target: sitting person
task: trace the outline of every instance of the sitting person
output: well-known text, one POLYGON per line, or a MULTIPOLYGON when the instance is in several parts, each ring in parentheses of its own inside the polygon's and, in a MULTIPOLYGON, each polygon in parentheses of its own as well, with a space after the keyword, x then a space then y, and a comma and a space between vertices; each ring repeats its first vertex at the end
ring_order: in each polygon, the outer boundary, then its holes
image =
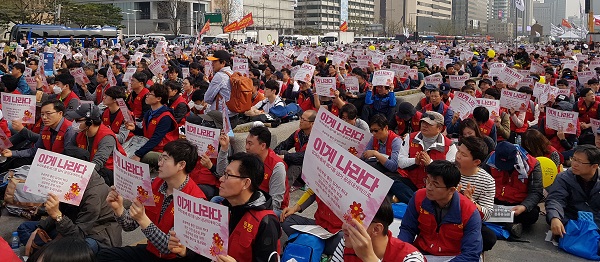
POLYGON ((195 90, 194 90, 191 96, 191 101, 187 104, 189 105, 191 114, 196 115, 201 115, 205 114, 205 110, 210 106, 204 100, 205 89, 199 89, 195 90))
POLYGON ((388 122, 385 116, 380 114, 373 116, 370 123, 370 131, 373 135, 373 136, 367 145, 361 159, 371 162, 373 167, 384 173, 389 172, 396 173, 398 168, 398 156, 400 149, 402 146, 402 138, 397 135, 392 131, 388 129, 388 122))
MULTIPOLYGON (((146 96, 149 92, 148 88, 146 88, 146 82, 148 81, 148 77, 145 73, 141 72, 137 72, 132 75, 130 82, 131 90, 132 91, 127 98, 126 102, 129 109, 133 114, 137 122, 150 110, 150 105, 147 104, 146 100, 146 96)), ((162 103, 165 104, 167 100, 163 100, 162 103)))
POLYGON ((553 147, 548 139, 540 131, 533 129, 528 129, 523 135, 521 145, 531 156, 536 157, 546 157, 550 159, 555 163, 557 167, 561 165, 564 161, 562 154, 558 150, 553 147))
POLYGON ((397 130, 397 134, 402 137, 407 134, 420 130, 420 124, 422 112, 417 111, 413 105, 409 102, 403 102, 399 104, 397 112, 395 118, 389 121, 389 127, 392 131, 397 130))
POLYGON ((263 92, 262 91, 264 90, 260 90, 262 92, 259 92, 260 82, 260 79, 256 78, 252 78, 253 85, 252 100, 252 105, 254 106, 265 99, 265 96, 263 92))
MULTIPOLYGON (((600 148, 590 145, 581 145, 576 148, 571 161, 571 168, 558 174, 552 184, 547 188, 548 194, 546 201, 546 221, 551 227, 552 235, 561 237, 566 233, 565 228, 566 223, 570 220, 577 220, 579 211, 589 212, 593 213, 595 223, 600 226, 600 194, 594 193, 599 191, 600 182, 598 175, 598 170, 600 163, 600 148)), ((591 245, 595 245, 595 243, 585 243, 591 245)))
POLYGON ((79 106, 80 100, 76 93, 73 90, 75 83, 75 79, 71 74, 67 73, 56 75, 55 80, 54 92, 55 94, 54 98, 62 102, 64 106, 65 110, 65 116, 68 120, 72 120, 67 117, 66 113, 73 111, 79 106))
POLYGON ((496 144, 493 140, 493 139, 486 135, 482 134, 475 120, 471 118, 468 118, 463 121, 460 122, 459 126, 458 135, 459 139, 465 137, 478 137, 483 139, 488 148, 494 149, 496 145, 496 144))
MULTIPOLYGON (((117 136, 117 141, 122 144, 128 139, 133 136, 133 133, 128 131, 125 125, 125 118, 117 102, 117 99, 125 99, 126 96, 124 88, 119 86, 115 86, 107 89, 104 96, 102 103, 107 106, 107 107, 102 114, 102 123, 110 128, 117 136)), ((132 119, 134 119, 133 114, 129 111, 132 119)))
POLYGON ((296 100, 300 108, 304 111, 313 110, 317 111, 321 105, 318 94, 314 93, 311 87, 311 83, 298 80, 297 81, 300 87, 300 92, 297 93, 296 100))
POLYGON ((246 116, 252 117, 270 113, 270 109, 276 107, 281 106, 285 107, 285 103, 281 99, 278 94, 279 94, 279 83, 274 80, 268 80, 265 85, 264 95, 266 99, 264 99, 253 106, 252 105, 251 109, 245 112, 246 116))
POLYGON ((389 228, 394 219, 394 215, 390 201, 386 198, 382 203, 370 225, 366 227, 354 219, 350 224, 345 224, 343 227, 345 246, 343 257, 343 262, 376 261, 402 261, 421 262, 425 261, 424 257, 415 247, 408 243, 404 242, 393 236, 389 228))
POLYGON ((176 189, 193 197, 205 199, 205 196, 195 183, 191 182, 188 174, 193 170, 197 162, 197 147, 186 140, 180 139, 166 144, 159 160, 159 173, 152 183, 152 192, 154 196, 155 206, 145 206, 137 199, 133 201, 128 211, 123 207, 123 199, 114 186, 106 198, 106 203, 111 207, 120 226, 127 232, 132 231, 139 227, 147 239, 147 244, 139 244, 134 246, 118 247, 101 250, 97 256, 98 262, 129 261, 138 261, 142 262, 153 261, 190 261, 183 258, 178 258, 176 253, 171 252, 168 246, 169 232, 174 226, 174 215, 172 211, 174 207, 172 192, 176 189))
POLYGON ((480 106, 473 109, 473 118, 476 122, 482 134, 488 136, 493 140, 494 144, 497 142, 497 129, 493 119, 490 116, 489 110, 486 107, 480 106))
MULTIPOLYGON (((108 196, 110 189, 101 176, 94 170, 83 194, 81 202, 78 206, 59 202, 58 196, 50 192, 44 205, 49 216, 39 221, 31 221, 22 223, 17 230, 21 243, 26 245, 32 233, 38 228, 47 232, 50 238, 54 239, 59 235, 63 237, 76 237, 84 240, 95 254, 101 249, 121 246, 122 242, 121 235, 121 229, 112 214, 111 209, 104 200, 108 196)), ((66 155, 88 161, 89 159, 89 154, 86 150, 75 147, 68 147, 65 151, 66 155)))
POLYGON ((359 118, 358 117, 358 112, 356 106, 353 104, 347 103, 349 104, 346 104, 340 108, 339 116, 340 118, 348 123, 365 131, 369 131, 369 126, 367 122, 359 118))
POLYGON ((172 109, 175 120, 178 124, 178 126, 183 126, 185 123, 185 119, 190 109, 189 109, 186 99, 181 95, 181 91, 182 87, 177 81, 169 81, 166 86, 168 90, 169 95, 168 104, 167 102, 168 107, 172 109))
POLYGON ((375 94, 372 86, 370 86, 366 93, 365 100, 365 104, 362 111, 361 118, 366 120, 370 120, 373 116, 379 114, 383 114, 388 120, 393 118, 394 109, 396 105, 396 100, 394 92, 390 86, 375 86, 375 94))
POLYGON ((308 110, 302 114, 299 123, 299 129, 293 133, 285 140, 280 143, 274 150, 279 156, 288 165, 287 177, 289 185, 293 185, 296 180, 300 177, 306 148, 313 125, 317 115, 317 112, 313 110, 308 110), (287 152, 293 148, 294 148, 295 152, 287 152))
MULTIPOLYGON (((506 112, 501 111, 499 116, 493 116, 492 119, 494 122, 497 132, 497 142, 501 141, 508 140, 510 136, 510 128, 511 124, 510 119, 510 115, 506 112)), ((499 100, 501 96, 499 89, 495 88, 488 88, 484 93, 484 98, 489 99, 499 100)))
POLYGON ((442 101, 442 91, 439 89, 435 89, 430 91, 430 104, 428 104, 423 108, 422 112, 431 111, 436 112, 440 114, 444 117, 444 128, 443 130, 451 125, 454 114, 453 110, 449 108, 449 106, 442 101))
MULTIPOLYGON (((280 249, 281 227, 273 210, 271 197, 259 188, 263 183, 264 173, 263 164, 256 155, 245 153, 236 153, 231 157, 231 161, 220 179, 221 184, 219 195, 225 199, 222 203, 230 209, 229 224, 229 236, 228 255, 217 255, 217 261, 225 261, 229 262, 238 261, 268 262, 272 255, 276 256, 280 249), (246 230, 246 224, 257 230, 246 230)), ((207 259, 191 251, 181 244, 175 233, 171 231, 168 243, 169 251, 179 256, 183 261, 202 261, 207 259)))
POLYGON ((494 177, 496 186, 495 204, 509 206, 513 206, 514 216, 514 222, 506 225, 507 230, 516 238, 521 237, 523 226, 531 226, 538 220, 540 208, 538 204, 542 199, 543 195, 542 176, 541 168, 538 160, 529 154, 520 146, 504 141, 498 144, 495 150, 490 156, 486 164, 490 174, 494 177))
POLYGON ((435 160, 425 168, 427 175, 425 179, 426 189, 419 189, 409 203, 402 221, 398 238, 402 241, 412 244, 424 254, 429 254, 435 256, 454 256, 453 261, 479 261, 482 251, 481 218, 476 206, 472 201, 462 194, 458 193, 457 189, 461 176, 459 169, 453 163, 443 160, 435 160))

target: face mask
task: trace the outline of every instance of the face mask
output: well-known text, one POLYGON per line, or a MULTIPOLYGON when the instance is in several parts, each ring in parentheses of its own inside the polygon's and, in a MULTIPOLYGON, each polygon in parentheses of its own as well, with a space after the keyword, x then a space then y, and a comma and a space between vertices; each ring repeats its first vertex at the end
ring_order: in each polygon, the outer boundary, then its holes
POLYGON ((53 87, 53 91, 55 94, 59 94, 63 91, 62 90, 60 87, 56 86, 53 87))
POLYGON ((81 132, 83 130, 80 127, 79 123, 75 122, 71 125, 73 131, 77 133, 81 132))
POLYGON ((195 110, 199 110, 199 111, 204 109, 204 106, 202 105, 195 105, 193 106, 197 109, 195 110))

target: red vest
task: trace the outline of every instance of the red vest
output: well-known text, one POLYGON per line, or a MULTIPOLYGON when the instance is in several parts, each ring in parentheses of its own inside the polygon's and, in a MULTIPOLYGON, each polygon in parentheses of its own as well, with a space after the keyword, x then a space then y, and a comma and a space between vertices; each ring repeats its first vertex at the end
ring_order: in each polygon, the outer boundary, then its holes
POLYGON ((317 209, 314 215, 315 220, 315 224, 320 226, 327 230, 327 231, 331 233, 335 233, 342 229, 343 222, 336 216, 333 212, 325 203, 321 201, 317 195, 316 199, 317 205, 317 209))
MULTIPOLYGON (((165 196, 158 191, 164 181, 158 177, 153 180, 152 189, 154 197, 155 206, 145 206, 145 212, 149 219, 163 232, 167 234, 174 225, 174 199, 170 202, 161 219, 160 214, 165 196)), ((204 194, 193 181, 190 180, 180 191, 194 197, 206 199, 204 194)), ((146 249, 157 257, 165 259, 173 259, 177 257, 174 253, 161 254, 155 246, 148 239, 146 249)))
POLYGON ((103 86, 100 84, 98 84, 98 85, 95 92, 96 100, 96 105, 101 104, 103 100, 104 92, 109 88, 109 84, 108 83, 104 86, 103 86))
MULTIPOLYGON (((391 231, 388 230, 388 235, 387 233, 388 240, 383 259, 380 261, 384 262, 403 261, 405 257, 419 250, 408 243, 402 241, 392 235, 391 231)), ((344 262, 363 262, 359 258, 355 253, 353 249, 345 248, 344 253, 344 262)))
POLYGON ((17 89, 16 89, 11 93, 14 94, 21 94, 21 92, 17 89))
MULTIPOLYGON (((270 178, 272 176, 275 165, 279 163, 283 163, 287 171, 287 167, 284 162, 273 150, 269 148, 268 150, 268 154, 264 162, 264 172, 265 170, 264 178, 259 188, 263 191, 269 193, 270 178)), ((285 186, 286 190, 284 194, 283 200, 281 204, 281 209, 288 207, 289 203, 289 187, 287 179, 285 179, 285 186)))
POLYGON ((179 138, 179 133, 177 128, 177 124, 172 114, 168 111, 164 111, 159 116, 151 118, 147 125, 146 120, 143 121, 143 132, 145 137, 151 138, 154 133, 157 126, 163 117, 170 117, 176 127, 172 131, 168 132, 158 145, 151 151, 162 152, 163 148, 166 144, 179 138))
POLYGON ((426 105, 429 104, 429 99, 428 101, 427 97, 425 97, 421 99, 420 102, 421 108, 425 108, 426 105))
POLYGON ((298 152, 303 152, 306 150, 307 144, 308 143, 306 143, 302 145, 299 140, 299 135, 300 129, 299 129, 294 132, 294 137, 295 145, 294 143, 295 151, 298 152))
POLYGON ((442 223, 437 230, 438 225, 434 214, 427 211, 423 208, 422 204, 426 197, 426 189, 420 189, 415 193, 414 198, 415 207, 418 213, 418 224, 419 232, 413 244, 417 248, 424 253, 428 253, 437 256, 455 256, 461 254, 461 240, 464 234, 464 228, 475 211, 476 207, 471 200, 459 193, 454 195, 454 197, 458 196, 461 214, 461 224, 442 223))
MULTIPOLYGON (((254 260, 253 251, 254 245, 261 245, 264 243, 256 243, 255 240, 259 229, 260 223, 264 217, 269 215, 277 217, 273 211, 274 210, 248 210, 243 216, 229 236, 228 255, 232 257, 237 261, 242 262, 250 262, 254 260)), ((279 254, 281 249, 279 239, 277 239, 277 250, 279 254)), ((264 253, 259 255, 265 255, 264 253)))
MULTIPOLYGON (((410 122, 412 130, 412 132, 420 131, 420 121, 422 116, 422 112, 417 111, 415 115, 411 118, 410 122)), ((407 127, 404 120, 396 116, 395 118, 397 125, 397 134, 402 135, 400 134, 404 134, 407 130, 406 129, 407 127)))
MULTIPOLYGON (((92 145, 92 150, 90 154, 90 160, 93 159, 98 149, 100 141, 107 136, 112 136, 116 142, 117 150, 124 155, 126 155, 125 151, 121 145, 117 140, 116 135, 108 127, 104 125, 100 125, 99 129, 97 133, 94 137, 92 145)), ((77 147, 88 150, 88 141, 85 132, 79 132, 76 137, 77 147)), ((113 170, 113 155, 111 154, 103 166, 110 170, 113 170)))
POLYGON ((189 108, 187 105, 187 103, 184 98, 180 95, 179 95, 177 99, 173 101, 173 102, 170 107, 171 109, 175 110, 175 109, 179 104, 183 103, 188 110, 187 111, 186 117, 182 118, 178 124, 178 127, 185 125, 187 115, 189 115, 189 108))
POLYGON ((580 99, 577 104, 579 115, 579 121, 582 123, 590 123, 590 119, 598 119, 598 107, 599 103, 598 102, 594 102, 590 108, 587 107, 583 99, 580 99))
POLYGON ((479 125, 479 130, 480 128, 481 133, 487 136, 489 136, 495 124, 495 123, 493 119, 489 119, 488 121, 484 123, 479 125))
POLYGON ((42 127, 41 129, 42 122, 41 118, 38 118, 35 123, 36 124, 27 124, 25 125, 28 129, 37 134, 40 134, 42 127))
MULTIPOLYGON (((189 175, 190 175, 190 179, 192 179, 196 184, 207 185, 218 187, 220 183, 219 184, 219 179, 208 169, 201 164, 201 158, 198 158, 198 160, 196 166, 189 175)), ((211 159, 212 165, 216 165, 216 159, 211 159)))
POLYGON ((72 122, 67 120, 63 118, 63 122, 54 141, 51 141, 51 134, 50 127, 45 126, 41 132, 42 141, 45 149, 53 152, 62 154, 64 150, 65 140, 64 142, 64 137, 67 130, 72 124, 72 122))
MULTIPOLYGON (((510 130, 511 132, 515 132, 518 134, 523 134, 528 128, 528 119, 530 119, 529 121, 533 120, 533 117, 530 117, 527 115, 529 114, 533 116, 533 112, 531 108, 531 102, 528 108, 526 112, 525 111, 526 117, 525 115, 523 126, 519 128, 515 125, 512 119, 509 114, 510 123, 510 130)), ((509 113, 507 109, 503 107, 501 107, 500 111, 501 113, 506 112, 504 113, 510 114, 509 113)), ((519 117, 522 112, 515 112, 515 116, 519 117)))
POLYGON ((527 155, 527 164, 529 165, 530 169, 528 173, 528 177, 522 182, 518 179, 519 173, 514 169, 510 174, 505 171, 501 171, 495 168, 491 168, 491 174, 495 181, 496 190, 496 194, 495 198, 501 201, 507 202, 513 204, 519 204, 527 197, 528 193, 528 186, 529 178, 534 169, 534 165, 538 163, 537 159, 530 155, 527 155))
POLYGON ((312 110, 317 110, 314 105, 313 101, 309 98, 311 97, 304 97, 304 95, 301 91, 298 96, 298 101, 297 99, 298 104, 303 111, 312 110))
MULTIPOLYGON (((444 103, 440 103, 441 106, 443 106, 443 110, 441 114, 445 117, 447 112, 449 108, 449 106, 448 105, 444 103)), ((438 112, 434 110, 433 109, 433 105, 434 104, 430 103, 423 108, 423 112, 429 111, 433 111, 438 112)))
POLYGON ((150 92, 147 88, 143 88, 133 101, 131 98, 132 98, 131 94, 128 98, 127 104, 130 110, 132 111, 135 118, 141 118, 143 113, 142 108, 143 103, 142 99, 150 92))
MULTIPOLYGON (((8 139, 9 137, 10 139, 11 135, 10 129, 9 129, 7 120, 5 118, 1 118, 3 119, 0 119, 0 128, 5 134, 8 139)), ((0 110, 2 110, 2 106, 0 103, 0 110)))
MULTIPOLYGON (((417 165, 415 168, 404 170, 400 173, 402 174, 410 179, 417 188, 425 188, 424 180, 426 176, 425 167, 417 165)), ((427 151, 428 155, 430 156, 431 160, 445 160, 447 152, 449 151, 449 147, 453 144, 452 140, 451 140, 445 136, 443 136, 445 146, 443 154, 437 150, 433 150, 427 151)), ((413 141, 419 132, 414 132, 410 134, 408 142, 409 142, 409 158, 415 158, 417 153, 423 151, 423 148, 421 144, 413 143, 413 141)))
MULTIPOLYGON (((388 131, 388 134, 386 142, 386 155, 391 156, 392 152, 392 143, 395 138, 399 137, 397 134, 392 131, 388 131)), ((379 143, 378 139, 373 138, 373 145, 372 143, 373 148, 375 151, 379 151, 379 143)))
MULTIPOLYGON (((124 123, 124 117, 122 112, 119 108, 116 113, 117 114, 113 122, 111 124, 110 119, 110 111, 107 107, 107 109, 105 109, 102 116, 102 120, 103 124, 107 126, 111 129, 113 133, 118 134, 120 130, 121 125, 124 123)), ((130 132, 126 140, 134 136, 133 132, 130 132)), ((132 117, 133 119, 133 114, 132 117)))
POLYGON ((80 100, 78 96, 72 91, 63 99, 60 100, 62 100, 65 107, 66 108, 68 108, 68 106, 71 100, 73 99, 80 100))

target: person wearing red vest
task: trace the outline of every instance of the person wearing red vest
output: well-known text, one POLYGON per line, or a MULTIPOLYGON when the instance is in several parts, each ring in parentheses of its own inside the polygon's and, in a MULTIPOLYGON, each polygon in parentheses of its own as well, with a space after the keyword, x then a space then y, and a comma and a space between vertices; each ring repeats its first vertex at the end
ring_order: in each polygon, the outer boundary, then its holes
MULTIPOLYGON (((119 86, 107 88, 102 103, 108 107, 102 112, 102 123, 111 129, 113 133, 117 134, 117 141, 122 144, 130 138, 134 136, 133 133, 128 131, 125 127, 125 117, 118 104, 116 100, 120 98, 125 100, 126 96, 124 88, 119 86)), ((134 119, 133 115, 129 110, 128 112, 133 120, 134 119)))
POLYGON ((315 93, 312 91, 310 82, 304 82, 300 80, 296 80, 300 86, 300 92, 298 92, 297 101, 298 104, 303 111, 312 110, 318 110, 319 107, 320 109, 320 103, 319 96, 315 93))
POLYGON ((540 165, 537 159, 530 155, 520 146, 504 141, 498 144, 495 150, 490 156, 487 162, 487 168, 494 179, 496 183, 496 187, 495 204, 513 206, 514 216, 514 224, 507 225, 507 228, 513 236, 520 237, 522 231, 522 227, 534 224, 538 219, 540 210, 538 204, 543 198, 542 174, 540 165))
POLYGON ((134 135, 142 135, 149 139, 141 148, 137 150, 131 158, 137 161, 141 161, 150 164, 152 167, 157 165, 164 146, 170 142, 178 139, 179 133, 176 122, 173 116, 172 110, 162 103, 168 100, 168 92, 166 86, 159 84, 151 86, 145 100, 147 104, 152 108, 143 116, 141 128, 133 123, 126 123, 127 130, 134 131, 134 135))
POLYGON ((422 112, 416 110, 414 106, 409 102, 403 102, 399 104, 397 112, 394 120, 389 121, 389 129, 393 131, 397 130, 395 133, 402 137, 407 134, 420 130, 420 123, 422 112))
POLYGON ((453 261, 479 261, 483 249, 481 229, 482 225, 480 213, 472 201, 456 190, 462 175, 455 164, 444 160, 436 160, 427 166, 425 182, 427 188, 418 190, 410 201, 400 227, 399 239, 403 241, 414 245, 419 251, 435 256, 454 256, 453 261))
POLYGON ((108 195, 106 201, 112 209, 117 220, 125 232, 133 231, 140 226, 147 240, 147 244, 139 244, 135 246, 119 247, 101 250, 97 256, 98 262, 127 261, 131 262, 164 261, 193 261, 187 258, 178 258, 176 253, 170 251, 168 246, 169 232, 174 226, 174 206, 173 191, 177 190, 197 198, 207 199, 197 185, 191 181, 188 174, 194 169, 198 159, 197 147, 186 140, 181 139, 167 143, 160 157, 158 177, 152 182, 152 192, 154 196, 154 206, 145 206, 136 198, 128 211, 123 207, 123 199, 114 187, 108 195))
POLYGON ((374 135, 367 144, 364 152, 362 156, 363 160, 373 163, 372 165, 381 172, 397 172, 398 168, 398 163, 397 161, 399 152, 402 145, 402 138, 392 131, 388 129, 388 121, 385 116, 381 114, 378 114, 371 118, 370 127, 370 132, 374 135))
MULTIPOLYGON (((497 132, 497 136, 496 141, 501 141, 506 140, 510 138, 510 119, 509 114, 501 109, 498 116, 492 116, 490 117, 494 122, 497 132)), ((492 99, 499 100, 501 96, 501 94, 499 90, 495 88, 488 88, 484 94, 484 98, 488 99, 492 99)))
POLYGON ((591 119, 599 120, 600 102, 596 101, 596 96, 594 91, 590 88, 583 88, 580 93, 581 97, 573 109, 574 112, 579 112, 579 121, 581 125, 582 135, 580 138, 580 144, 586 143, 590 144, 596 130, 592 130, 591 119))
POLYGON ((125 150, 117 140, 115 133, 108 127, 102 123, 100 110, 96 105, 90 104, 83 104, 78 107, 76 111, 71 112, 71 116, 74 120, 73 128, 78 132, 74 141, 71 141, 74 145, 90 152, 90 162, 95 164, 95 169, 104 179, 107 185, 111 186, 114 184, 113 167, 113 151, 115 146, 119 152, 126 156, 125 150))
POLYGON ((432 111, 437 112, 443 116, 444 120, 444 128, 446 128, 452 124, 451 122, 454 114, 453 110, 449 108, 449 106, 442 102, 442 91, 439 89, 435 89, 430 91, 430 99, 431 103, 426 105, 421 112, 432 111))
MULTIPOLYGON (((150 108, 145 99, 149 91, 145 86, 147 79, 146 74, 139 72, 133 74, 131 78, 130 83, 132 91, 127 98, 126 102, 129 109, 134 115, 135 119, 141 119, 146 113, 150 108)), ((166 100, 162 102, 166 103, 166 100)))
POLYGON ((430 103, 430 91, 435 89, 437 88, 435 85, 431 84, 425 84, 421 89, 421 90, 425 95, 425 97, 420 100, 415 107, 416 110, 418 111, 422 111, 425 106, 430 103))
POLYGON ((168 90, 169 94, 169 97, 167 105, 173 110, 174 117, 179 126, 184 126, 186 118, 189 114, 190 109, 187 102, 181 94, 180 95, 181 86, 178 82, 174 81, 169 81, 167 85, 168 90))
POLYGON ((392 207, 390 201, 386 198, 382 203, 369 226, 363 225, 354 219, 350 224, 344 224, 343 229, 345 241, 345 247, 343 256, 344 262, 394 261, 406 261, 421 262, 425 261, 424 256, 415 247, 408 243, 404 242, 393 236, 389 228, 394 219, 392 207))
POLYGON ((496 143, 497 141, 497 130, 494 119, 490 118, 490 114, 487 108, 482 106, 476 107, 473 111, 473 118, 476 122, 482 135, 485 135, 489 137, 496 143))
MULTIPOLYGON (((221 203, 229 208, 229 231, 228 254, 210 258, 213 260, 230 262, 234 261, 247 262, 267 262, 281 254, 281 248, 279 240, 281 233, 280 223, 272 209, 272 200, 269 194, 259 189, 264 177, 263 163, 257 155, 240 152, 233 155, 229 164, 220 179, 219 195, 225 199, 221 203)), ((181 244, 176 234, 172 231, 169 241, 169 251, 192 261, 200 261, 201 256, 188 250, 181 244)))
POLYGON ((85 94, 85 99, 89 101, 93 101, 96 105, 101 104, 106 90, 110 87, 107 76, 108 68, 101 68, 96 75, 96 79, 98 83, 98 84, 92 95, 88 89, 86 84, 81 87, 85 94))
POLYGON ((73 88, 75 84, 75 78, 70 74, 66 73, 64 74, 60 74, 55 77, 55 85, 54 90, 55 94, 55 98, 63 102, 65 110, 65 117, 69 120, 73 121, 67 117, 67 113, 75 110, 79 106, 80 102, 79 98, 75 92, 73 92, 73 88))
POLYGON ((274 150, 279 156, 287 164, 288 168, 287 174, 288 184, 292 185, 297 179, 300 176, 306 148, 313 125, 317 115, 317 112, 313 110, 309 110, 304 112, 300 118, 299 125, 299 129, 293 133, 285 140, 280 143, 274 150), (287 152, 293 148, 294 148, 296 152, 287 152))
POLYGON ((10 149, 6 149, 1 152, 1 156, 15 158, 12 169, 27 164, 31 164, 38 148, 39 148, 62 154, 67 143, 73 140, 77 132, 72 127, 72 122, 63 117, 64 109, 65 111, 64 104, 60 101, 55 99, 51 99, 42 104, 40 115, 44 126, 39 137, 32 148, 22 150, 12 151, 10 149))

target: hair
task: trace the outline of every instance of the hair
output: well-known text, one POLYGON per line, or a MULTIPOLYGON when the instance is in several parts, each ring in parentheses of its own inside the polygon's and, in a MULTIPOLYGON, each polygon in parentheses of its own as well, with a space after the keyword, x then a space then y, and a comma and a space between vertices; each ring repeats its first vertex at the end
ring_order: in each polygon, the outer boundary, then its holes
POLYGON ((376 114, 376 115, 372 117, 370 122, 369 125, 370 126, 377 125, 381 128, 384 128, 388 126, 388 121, 384 115, 382 114, 376 114))
POLYGON ((18 79, 15 77, 9 74, 6 74, 2 76, 1 81, 4 86, 5 87, 7 92, 11 93, 18 88, 18 79))
POLYGON ((547 155, 551 153, 550 148, 551 143, 546 137, 546 136, 539 131, 535 129, 529 129, 522 135, 522 147, 531 155, 535 157, 539 157, 547 155))
POLYGON ((463 137, 462 136, 464 129, 469 128, 475 131, 476 137, 483 137, 475 120, 471 118, 468 118, 460 122, 459 127, 459 137, 463 137))
POLYGON ((177 92, 178 95, 181 92, 182 86, 182 85, 176 81, 168 81, 167 85, 166 86, 171 90, 173 90, 177 92))
POLYGON ((476 82, 474 80, 470 79, 466 80, 465 80, 464 84, 467 85, 470 83, 474 83, 475 85, 476 82))
POLYGON ((175 73, 179 73, 178 72, 177 68, 173 67, 174 66, 169 66, 167 72, 167 74, 175 73))
POLYGON ((430 94, 434 93, 438 93, 441 97, 443 93, 439 88, 435 88, 429 91, 430 93, 430 94))
POLYGON ((200 80, 196 80, 194 83, 194 87, 203 90, 207 90, 210 84, 210 83, 202 79, 200 80))
POLYGON ((205 90, 201 89, 196 89, 198 90, 194 90, 191 96, 191 101, 203 101, 204 99, 205 94, 205 90))
POLYGON ((65 107, 62 101, 61 101, 57 99, 50 99, 44 102, 43 102, 41 107, 43 107, 47 105, 53 105, 53 109, 57 111, 57 112, 61 112, 64 113, 65 111, 65 107))
POLYGON ((478 85, 480 88, 482 84, 485 83, 489 85, 490 86, 494 85, 493 84, 489 79, 483 79, 481 80, 480 80, 478 85))
POLYGON ((13 69, 17 69, 22 73, 26 72, 25 71, 25 65, 21 63, 17 63, 13 65, 13 69))
POLYGON ((518 92, 527 94, 532 95, 533 95, 533 91, 530 87, 526 86, 523 86, 518 89, 518 92))
POLYGON ((353 119, 357 118, 357 114, 358 114, 356 106, 350 103, 346 104, 340 108, 339 114, 340 118, 345 112, 347 115, 348 119, 353 119))
POLYGON ((250 128, 249 135, 257 137, 257 140, 261 143, 265 143, 267 148, 269 148, 271 143, 271 133, 267 127, 261 126, 250 128))
POLYGON ((280 94, 279 93, 279 83, 277 81, 273 80, 268 80, 265 84, 265 89, 267 89, 274 90, 276 95, 280 94))
POLYGON ((567 80, 563 79, 559 79, 558 81, 557 79, 556 85, 563 85, 568 86, 569 84, 569 82, 567 80))
POLYGON ((446 188, 454 187, 458 186, 461 178, 461 174, 459 170, 455 164, 446 160, 433 160, 426 168, 426 173, 434 177, 442 177, 446 188))
POLYGON ((276 71, 277 71, 275 67, 271 64, 268 64, 265 69, 265 70, 268 69, 270 70, 273 75, 276 71))
POLYGON ((473 117, 477 123, 485 123, 490 120, 489 116, 489 112, 487 108, 485 107, 479 106, 473 109, 473 117))
POLYGON ((489 88, 485 91, 485 95, 488 95, 494 97, 494 99, 499 100, 501 95, 500 91, 498 89, 494 88, 489 88))
POLYGON ((260 79, 258 78, 252 78, 252 80, 253 86, 257 87, 257 90, 260 86, 260 79))
POLYGON ((310 122, 314 122, 317 116, 317 111, 313 110, 308 110, 303 113, 309 113, 308 119, 310 122))
POLYGON ((466 85, 461 88, 461 92, 467 92, 465 91, 469 90, 475 91, 475 88, 471 86, 467 85, 466 85))
MULTIPOLYGON (((83 239, 76 237, 64 237, 51 242, 45 246, 35 256, 35 261, 37 261, 40 257, 42 262, 96 262, 96 257, 91 249, 83 239)), ((34 256, 30 257, 34 259, 34 256)))
POLYGON ((166 86, 161 84, 153 84, 149 89, 150 92, 154 92, 154 96, 161 99, 160 102, 162 104, 167 104, 168 102, 169 94, 166 86))
POLYGON ((84 65, 83 68, 85 70, 90 70, 95 71, 96 67, 94 64, 89 63, 89 64, 84 65))
POLYGON ((145 85, 148 79, 148 75, 142 72, 137 72, 132 75, 132 78, 134 78, 139 82, 140 82, 144 85, 145 85))
POLYGON ((389 227, 393 222, 394 218, 394 213, 392 207, 391 202, 388 197, 385 197, 381 205, 371 223, 381 223, 383 226, 383 234, 387 234, 389 227))
POLYGON ((243 152, 239 152, 229 157, 229 162, 237 161, 241 161, 238 170, 240 176, 250 178, 251 182, 251 191, 254 192, 258 191, 261 184, 264 178, 264 164, 257 155, 247 153, 243 152))
POLYGON ((69 73, 64 73, 66 74, 62 74, 56 75, 55 80, 56 82, 60 82, 64 85, 68 85, 69 89, 72 90, 73 90, 75 82, 75 80, 73 76, 69 73))
POLYGON ((189 64, 189 68, 192 69, 196 69, 200 70, 201 68, 201 67, 200 63, 194 62, 193 62, 189 64))
POLYGON ((194 86, 195 78, 190 76, 187 77, 182 80, 189 80, 187 81, 191 84, 190 85, 194 86))
POLYGON ((260 70, 259 70, 255 68, 251 69, 250 68, 250 73, 251 73, 258 78, 259 77, 261 76, 260 70))
MULTIPOLYGON (((591 88, 587 87, 582 89, 581 90, 579 94, 580 97, 585 97, 590 91, 594 92, 593 91, 591 88)), ((5 77, 4 75, 3 78, 5 77)))
POLYGON ((587 157, 590 164, 600 164, 600 149, 593 145, 578 145, 575 149, 574 153, 578 153, 585 154, 587 157))
POLYGON ((123 67, 120 63, 116 63, 114 64, 116 69, 120 72, 122 73, 123 71, 123 67))
POLYGON ((125 99, 126 97, 125 89, 123 87, 119 86, 111 86, 113 87, 109 87, 105 92, 105 95, 110 97, 114 99, 116 99, 120 98, 125 99))
POLYGON ((198 159, 198 152, 197 146, 185 139, 178 139, 168 143, 164 146, 163 151, 173 158, 176 165, 181 161, 185 161, 185 167, 184 172, 187 174, 191 173, 196 166, 198 159))
POLYGON ((109 68, 104 67, 106 68, 100 68, 102 69, 98 70, 98 75, 100 75, 106 78, 107 77, 108 69, 109 68))
POLYGON ((284 69, 281 69, 282 74, 285 73, 289 76, 291 77, 291 70, 287 68, 282 68, 284 69))
POLYGON ((459 142, 459 146, 464 145, 470 152, 472 156, 473 160, 480 160, 482 164, 483 163, 487 157, 489 152, 487 145, 483 139, 484 138, 478 137, 462 137, 459 142))

